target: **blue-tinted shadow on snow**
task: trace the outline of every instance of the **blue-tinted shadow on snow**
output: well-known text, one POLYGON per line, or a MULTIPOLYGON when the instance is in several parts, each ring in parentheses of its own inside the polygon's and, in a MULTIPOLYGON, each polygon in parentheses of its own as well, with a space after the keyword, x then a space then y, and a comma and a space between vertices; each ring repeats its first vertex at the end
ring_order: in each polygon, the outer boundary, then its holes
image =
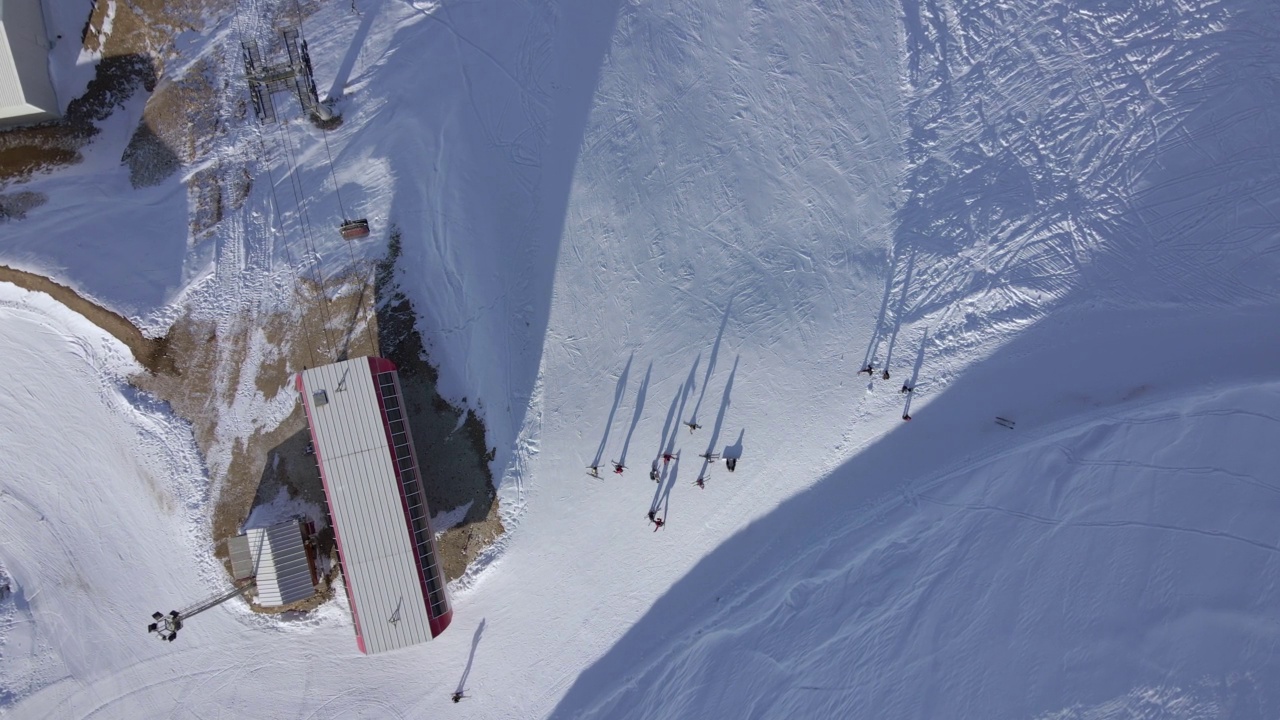
POLYGON ((404 234, 405 291, 423 316, 418 325, 431 343, 432 364, 439 364, 443 392, 464 395, 483 405, 488 441, 497 451, 493 466, 498 482, 511 461, 532 397, 545 345, 553 289, 572 184, 606 54, 613 39, 621 0, 568 0, 554 4, 442 4, 383 10, 384 15, 401 14, 392 45, 421 52, 416 63, 389 63, 369 80, 418 98, 417 104, 392 102, 355 110, 340 133, 360 125, 359 113, 377 113, 380 136, 364 153, 386 159, 396 180, 390 216, 404 234), (495 30, 516 28, 509 37, 495 30))
POLYGON ((620 457, 617 462, 625 466, 631 440, 642 415, 652 371, 652 361, 647 368, 646 373, 638 388, 632 419, 628 432, 623 444, 620 457))
POLYGON ((344 95, 345 89, 356 61, 364 47, 370 30, 381 9, 381 3, 374 3, 362 13, 360 24, 353 37, 345 55, 336 73, 332 84, 327 94, 327 101, 336 101, 344 95))
POLYGON ((699 411, 709 383, 715 369, 718 353, 729 319, 732 308, 732 297, 725 309, 717 336, 710 353, 708 364, 698 399, 687 422, 696 424, 699 411))
MULTIPOLYGON (((1073 315, 1043 322, 974 367, 929 402, 927 411, 872 444, 824 479, 739 531, 702 559, 593 665, 583 671, 550 716, 554 718, 859 717, 1024 717, 1108 701, 1144 684, 1162 686, 1196 682, 1207 673, 1222 678, 1245 668, 1276 673, 1280 649, 1261 641, 1232 667, 1213 667, 1209 661, 1180 668, 1158 667, 1122 653, 1105 681, 1080 686, 1072 675, 1046 672, 1082 648, 1045 646, 1036 633, 1087 640, 1098 625, 1115 619, 1075 616, 1072 631, 1009 622, 1010 636, 992 637, 967 650, 933 648, 933 656, 894 658, 895 666, 916 668, 937 682, 920 687, 870 673, 874 682, 816 686, 810 678, 787 675, 793 653, 831 653, 834 659, 860 656, 857 648, 832 648, 828 637, 802 637, 814 630, 789 624, 789 609, 799 596, 845 592, 853 571, 810 566, 814 548, 828 548, 850 528, 878 527, 889 512, 912 512, 921 490, 941 491, 954 475, 1031 442, 1045 441, 1095 419, 1126 413, 1201 387, 1201 368, 1212 366, 1223 386, 1275 378, 1271 359, 1280 353, 1280 336, 1254 333, 1275 316, 1265 311, 1229 311, 1215 317, 1128 311, 1073 315), (972 658, 1003 657, 1011 646, 1049 651, 1006 677, 991 678, 981 662, 932 674, 927 669, 950 653, 972 658), (725 654, 725 635, 748 626, 763 664, 732 650, 725 654), (741 677, 725 687, 683 685, 686 677, 733 666, 741 677), (1109 361, 1105 372, 1081 372, 1104 352, 1109 361), (1018 419, 1014 434, 992 423, 995 415, 1018 419)), ((962 626, 979 609, 963 603, 986 602, 984 591, 959 598, 929 597, 911 602, 955 605, 944 610, 917 607, 911 612, 962 626)), ((890 528, 851 535, 859 543, 830 551, 857 569, 860 558, 881 557, 890 528)), ((1246 717, 1270 717, 1280 710, 1279 687, 1261 700, 1272 715, 1245 713, 1246 717)), ((867 621, 866 609, 850 605, 846 622, 867 621)), ((737 482, 768 482, 743 468, 737 482)), ((910 563, 896 570, 889 565, 875 572, 912 572, 910 563)), ((927 584, 929 578, 912 576, 901 582, 927 584)), ((915 647, 898 638, 899 654, 915 647)))
POLYGON ((460 678, 455 692, 462 693, 466 690, 468 678, 472 668, 476 652, 486 625, 486 619, 482 617, 474 633, 468 659, 463 672, 460 678))
POLYGON ((627 362, 619 376, 616 384, 615 395, 599 446, 590 467, 599 467, 603 457, 616 413, 626 389, 630 366, 634 358, 634 351, 628 358, 627 362))

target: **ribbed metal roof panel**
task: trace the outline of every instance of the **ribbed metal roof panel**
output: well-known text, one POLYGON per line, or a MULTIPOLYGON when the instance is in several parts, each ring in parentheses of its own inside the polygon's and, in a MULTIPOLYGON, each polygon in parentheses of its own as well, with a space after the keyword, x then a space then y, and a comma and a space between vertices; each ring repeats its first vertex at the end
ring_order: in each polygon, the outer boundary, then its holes
POLYGON ((400 490, 369 360, 359 358, 303 371, 301 385, 337 537, 345 576, 363 648, 371 654, 426 641, 431 638, 426 605, 400 490))
POLYGON ((315 588, 312 582, 310 567, 302 537, 299 520, 292 520, 265 528, 251 528, 246 533, 256 572, 259 605, 266 607, 276 607, 303 600, 315 594, 315 588))

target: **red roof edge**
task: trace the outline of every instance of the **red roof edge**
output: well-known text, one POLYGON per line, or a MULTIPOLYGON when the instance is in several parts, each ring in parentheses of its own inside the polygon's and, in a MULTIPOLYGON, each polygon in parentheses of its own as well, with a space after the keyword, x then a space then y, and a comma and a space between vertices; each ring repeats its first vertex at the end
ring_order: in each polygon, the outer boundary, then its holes
POLYGON ((385 358, 370 356, 367 359, 369 363, 371 370, 375 375, 382 372, 396 371, 397 367, 395 363, 385 358))

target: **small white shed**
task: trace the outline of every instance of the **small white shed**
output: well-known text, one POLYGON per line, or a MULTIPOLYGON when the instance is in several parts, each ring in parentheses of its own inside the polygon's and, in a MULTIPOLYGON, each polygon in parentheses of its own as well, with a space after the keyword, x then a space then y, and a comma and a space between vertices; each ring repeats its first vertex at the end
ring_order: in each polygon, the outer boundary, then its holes
POLYGON ((256 577, 257 593, 257 604, 264 607, 279 607, 306 599, 315 594, 316 579, 305 545, 303 529, 299 520, 291 520, 264 528, 250 528, 245 534, 232 539, 231 546, 233 573, 238 577, 256 577))
POLYGON ((38 122, 58 117, 59 104, 50 78, 48 57, 49 47, 40 0, 0 0, 0 127, 38 122))

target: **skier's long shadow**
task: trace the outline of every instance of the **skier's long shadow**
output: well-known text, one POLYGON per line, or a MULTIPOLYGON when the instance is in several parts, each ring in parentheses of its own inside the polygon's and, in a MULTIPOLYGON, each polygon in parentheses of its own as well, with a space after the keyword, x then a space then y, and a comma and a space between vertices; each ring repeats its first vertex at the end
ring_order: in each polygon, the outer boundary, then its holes
POLYGON ((909 382, 905 383, 912 389, 916 386, 925 355, 925 348, 929 339, 928 334, 928 328, 925 328, 922 334, 917 356, 909 382))
POLYGON ((645 401, 652 370, 652 363, 650 363, 645 376, 639 387, 632 421, 622 449, 621 454, 617 462, 621 465, 625 467, 629 446, 635 429, 641 417, 645 401))
POLYGON ((866 353, 860 369, 866 367, 871 364, 881 339, 883 326, 887 315, 892 293, 894 274, 894 269, 897 264, 896 257, 890 258, 889 271, 886 277, 881 307, 873 329, 866 353))
POLYGON ((699 398, 695 405, 689 420, 690 423, 696 423, 697 417, 702 401, 705 396, 706 387, 715 368, 718 352, 729 317, 732 305, 732 299, 730 299, 725 311, 719 331, 711 352, 707 369, 699 398))
POLYGON ((625 390, 631 364, 634 358, 634 351, 629 358, 618 380, 615 392, 615 398, 596 454, 591 467, 598 467, 601 463, 616 412, 619 406, 625 390))
MULTIPOLYGON (((718 414, 706 451, 708 455, 712 453, 718 440, 730 402, 730 396, 740 357, 737 356, 732 370, 727 381, 722 397, 722 402, 718 414)), ((704 457, 704 461, 701 473, 704 477, 711 460, 704 457)))
MULTIPOLYGON (((660 505, 669 505, 669 496, 674 485, 679 463, 679 455, 675 451, 675 445, 680 429, 679 425, 668 429, 664 427, 663 440, 663 453, 673 455, 671 463, 662 465, 658 486, 655 490, 654 498, 651 504, 651 509, 656 511, 660 505)), ((696 361, 688 378, 679 391, 679 409, 676 416, 682 415, 685 403, 692 391, 697 363, 696 361)))
POLYGON ((741 458, 743 451, 743 441, 745 433, 745 428, 740 433, 734 444, 726 446, 721 453, 721 457, 727 460, 741 458))
POLYGON ((904 388, 911 388, 911 392, 903 392, 906 396, 903 411, 903 420, 910 418, 910 409, 914 395, 914 391, 924 359, 925 348, 928 338, 928 332, 927 327, 922 335, 919 348, 911 377, 908 381, 904 382, 904 388))
POLYGON ((676 395, 672 399, 660 438, 660 443, 653 462, 655 466, 659 463, 667 445, 669 436, 671 432, 673 421, 677 414, 677 412, 682 396, 685 395, 685 385, 682 385, 677 391, 676 395))
MULTIPOLYGON (((700 354, 694 364, 682 388, 680 399, 679 409, 677 412, 677 417, 683 417, 683 412, 689 396, 693 391, 696 381, 695 376, 700 358, 700 354)), ((665 448, 664 453, 671 454, 675 452, 675 447, 676 439, 679 433, 679 425, 667 436, 664 435, 665 448)))
POLYGON ((482 618, 474 634, 469 657, 463 673, 459 681, 456 691, 460 693, 465 691, 466 683, 470 673, 474 659, 476 651, 486 624, 486 619, 482 618))
POLYGON ((893 327, 890 337, 884 368, 887 371, 891 363, 893 352, 896 342, 896 338, 900 330, 914 268, 916 253, 913 247, 908 258, 904 279, 897 306, 894 312, 893 327))
POLYGON ((650 509, 666 520, 669 513, 670 496, 678 477, 678 471, 680 459, 678 455, 671 462, 669 468, 665 470, 661 481, 655 490, 655 494, 650 509))

